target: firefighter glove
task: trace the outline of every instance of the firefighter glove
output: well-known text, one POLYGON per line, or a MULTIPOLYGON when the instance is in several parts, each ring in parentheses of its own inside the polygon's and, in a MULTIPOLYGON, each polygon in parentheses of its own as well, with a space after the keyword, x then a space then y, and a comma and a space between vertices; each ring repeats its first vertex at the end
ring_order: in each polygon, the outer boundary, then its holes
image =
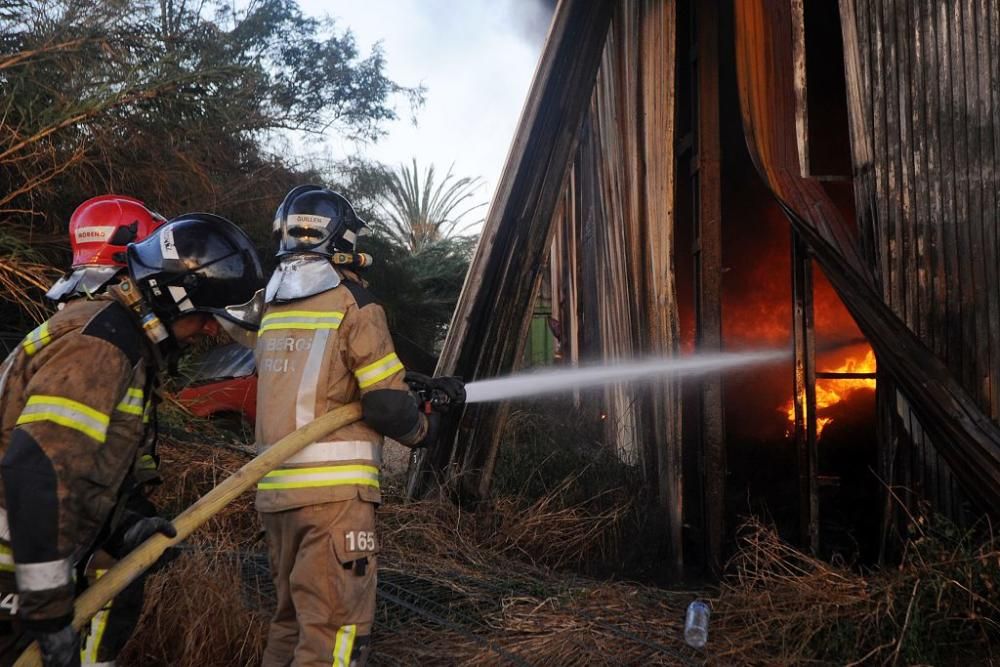
POLYGON ((52 632, 29 631, 29 635, 38 642, 44 667, 78 667, 81 663, 80 637, 78 632, 68 624, 56 631, 52 632))
POLYGON ((462 379, 456 376, 443 376, 430 379, 430 383, 435 395, 442 395, 446 397, 447 401, 432 401, 434 407, 440 412, 447 412, 449 408, 464 403, 466 399, 465 384, 462 379))
POLYGON ((122 538, 122 551, 127 554, 132 551, 156 533, 161 533, 170 538, 177 537, 176 529, 170 521, 162 517, 147 517, 139 520, 130 526, 125 532, 122 538))
POLYGON ((435 444, 440 433, 440 426, 441 416, 435 411, 430 414, 426 415, 427 423, 427 431, 423 438, 413 446, 414 449, 419 448, 423 448, 431 446, 435 444))
POLYGON ((405 374, 404 380, 410 387, 412 391, 422 396, 431 389, 432 378, 424 374, 408 370, 405 374))

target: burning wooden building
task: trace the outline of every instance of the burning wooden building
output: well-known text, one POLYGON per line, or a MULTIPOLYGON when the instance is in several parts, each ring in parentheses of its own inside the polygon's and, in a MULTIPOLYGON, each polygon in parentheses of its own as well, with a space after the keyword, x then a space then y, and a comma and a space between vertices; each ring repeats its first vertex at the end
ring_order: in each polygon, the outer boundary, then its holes
MULTIPOLYGON (((881 550, 901 508, 922 503, 960 521, 1000 506, 1000 242, 998 238, 1000 130, 1000 8, 990 0, 691 1, 685 0, 561 0, 437 371, 476 380, 510 373, 520 365, 536 301, 549 303, 554 343, 563 364, 787 345, 795 354, 784 368, 742 377, 703 376, 694 382, 665 381, 651 388, 608 387, 598 405, 580 405, 581 419, 603 414, 607 441, 631 454, 653 490, 678 572, 684 563, 718 565, 735 515, 746 508, 746 490, 790 505, 802 545, 822 549, 824 518, 841 510, 847 493, 863 511, 868 549, 881 550), (774 476, 754 486, 747 473, 755 467, 774 476)), ((455 424, 449 444, 414 462, 409 491, 419 495, 437 478, 474 497, 488 494, 508 405, 469 405, 455 424)))

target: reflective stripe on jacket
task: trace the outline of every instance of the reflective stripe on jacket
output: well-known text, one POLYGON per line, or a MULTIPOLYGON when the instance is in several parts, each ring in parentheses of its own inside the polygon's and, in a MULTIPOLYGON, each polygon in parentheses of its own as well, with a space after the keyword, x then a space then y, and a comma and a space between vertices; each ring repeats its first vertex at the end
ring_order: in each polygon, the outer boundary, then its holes
MULTIPOLYGON (((255 354, 258 372, 256 443, 261 451, 325 413, 359 399, 366 392, 382 389, 409 391, 403 379, 405 371, 394 350, 384 312, 357 283, 346 280, 333 289, 287 303, 269 303, 263 316, 255 354)), ((324 440, 308 446, 258 483, 257 509, 265 513, 358 497, 371 502, 380 502, 379 469, 383 437, 364 422, 356 422, 337 431, 324 440)))
POLYGON ((0 572, 14 573, 17 584, 21 619, 28 621, 58 618, 72 612, 74 588, 71 573, 77 562, 89 553, 102 530, 108 528, 132 470, 150 461, 140 461, 140 448, 147 440, 144 419, 149 403, 149 380, 156 360, 136 317, 110 296, 92 300, 76 299, 27 336, 0 366, 0 542, 0 572))

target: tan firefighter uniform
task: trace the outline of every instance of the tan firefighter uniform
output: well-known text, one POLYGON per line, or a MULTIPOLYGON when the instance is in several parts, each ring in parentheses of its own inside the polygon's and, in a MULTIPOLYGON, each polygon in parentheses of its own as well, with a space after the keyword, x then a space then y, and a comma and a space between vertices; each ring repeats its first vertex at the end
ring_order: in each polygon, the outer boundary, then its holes
MULTIPOLYGON (((266 667, 294 665, 298 667, 359 665, 365 662, 374 614, 377 556, 375 509, 381 499, 379 483, 382 435, 362 421, 337 430, 325 441, 311 444, 259 482, 256 503, 268 536, 270 561, 279 597, 262 664, 266 667)), ((375 393, 391 397, 386 405, 408 405, 390 418, 402 427, 382 431, 408 445, 418 444, 427 434, 427 419, 419 413, 404 381, 404 367, 395 354, 383 311, 360 285, 348 279, 332 289, 286 303, 268 305, 263 316, 256 352, 258 376, 257 446, 264 449, 322 414, 375 393)))
POLYGON ((12 651, 22 626, 53 632, 71 619, 75 590, 75 569, 110 532, 124 505, 123 488, 135 484, 133 475, 145 475, 153 465, 146 432, 150 416, 149 406, 156 356, 135 315, 111 296, 75 300, 29 334, 0 366, 0 593, 0 611, 8 612, 0 622, 0 664, 16 656, 12 651))

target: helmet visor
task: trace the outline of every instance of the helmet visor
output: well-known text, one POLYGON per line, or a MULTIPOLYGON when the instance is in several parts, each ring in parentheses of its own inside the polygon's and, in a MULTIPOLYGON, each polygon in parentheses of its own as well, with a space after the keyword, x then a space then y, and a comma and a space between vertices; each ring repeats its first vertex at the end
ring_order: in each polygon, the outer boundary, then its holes
POLYGON ((258 289, 250 300, 242 304, 234 305, 219 309, 209 309, 220 321, 227 320, 231 323, 250 332, 257 332, 264 305, 264 289, 258 289))
POLYGON ((332 238, 337 236, 343 226, 338 219, 316 214, 293 214, 287 215, 286 230, 281 249, 289 253, 316 251, 318 247, 326 245, 332 238))
POLYGON ((78 296, 89 296, 100 292, 122 269, 117 266, 96 266, 92 265, 78 268, 58 280, 46 293, 46 297, 53 301, 60 302, 78 296))
POLYGON ((231 339, 240 346, 253 350, 256 347, 257 335, 256 331, 252 331, 234 323, 230 320, 218 315, 213 315, 214 318, 229 337, 231 339))

